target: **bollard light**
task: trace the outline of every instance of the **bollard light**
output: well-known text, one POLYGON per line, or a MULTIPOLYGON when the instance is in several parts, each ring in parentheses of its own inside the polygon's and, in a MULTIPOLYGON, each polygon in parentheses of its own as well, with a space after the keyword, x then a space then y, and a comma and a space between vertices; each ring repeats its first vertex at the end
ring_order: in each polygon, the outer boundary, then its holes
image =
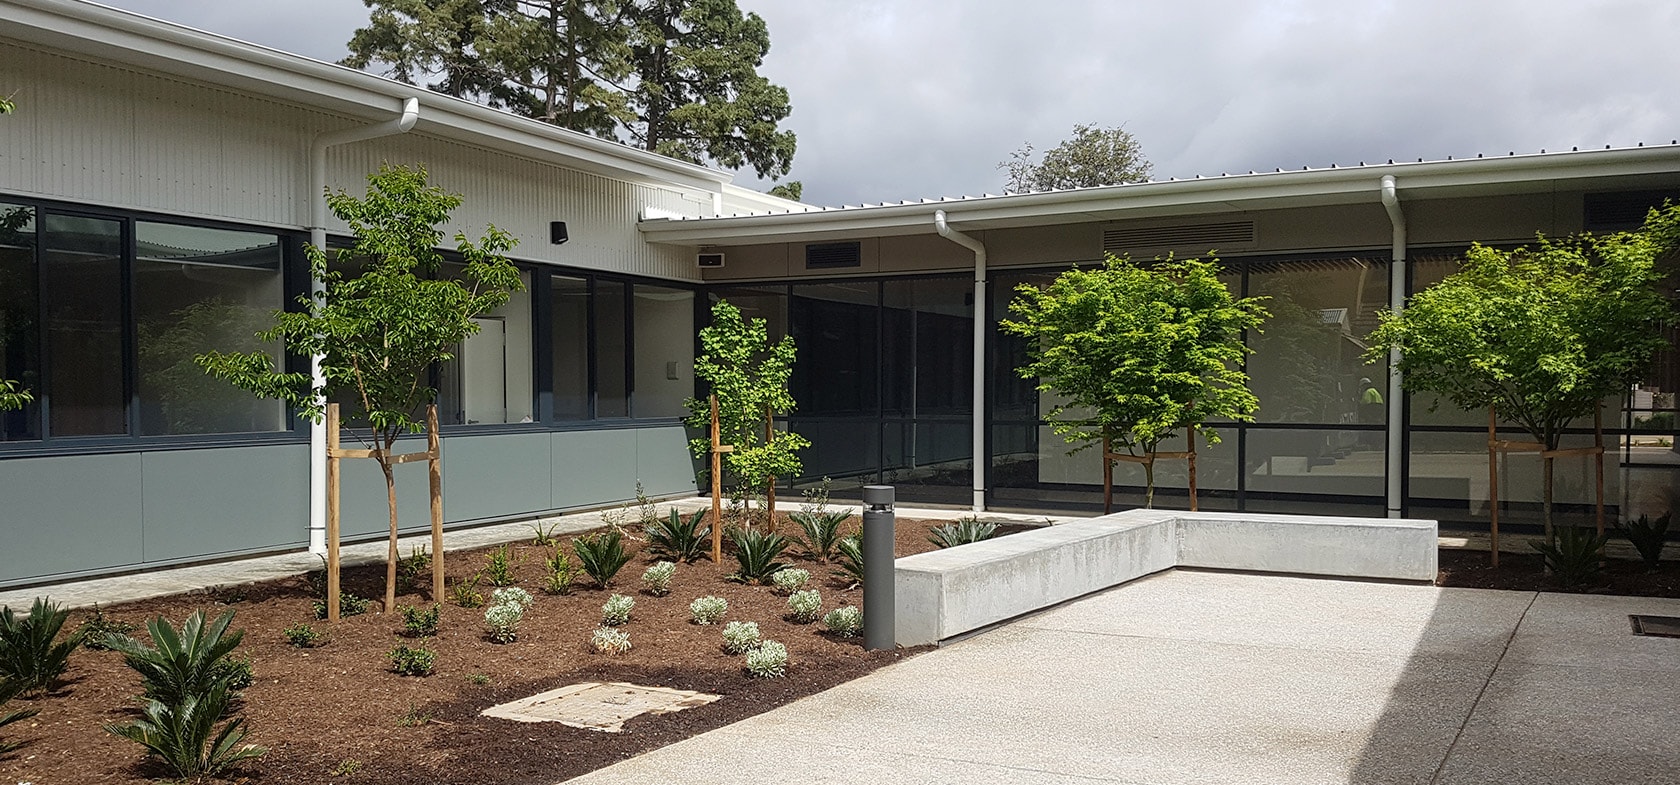
POLYGON ((896 644, 894 610, 895 557, 894 512, 895 489, 891 486, 866 486, 862 489, 864 510, 863 518, 864 592, 863 615, 865 650, 893 649, 896 644))

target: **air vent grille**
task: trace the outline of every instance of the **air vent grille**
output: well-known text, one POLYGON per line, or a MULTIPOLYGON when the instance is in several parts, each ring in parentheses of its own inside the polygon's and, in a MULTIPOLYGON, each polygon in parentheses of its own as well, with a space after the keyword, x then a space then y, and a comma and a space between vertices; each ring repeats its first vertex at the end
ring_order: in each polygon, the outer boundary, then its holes
POLYGON ((860 242, 841 242, 837 243, 811 244, 806 246, 806 269, 814 269, 852 268, 861 266, 860 242))
POLYGON ((1133 228, 1117 228, 1104 230, 1103 250, 1113 252, 1135 249, 1190 248, 1200 251, 1237 245, 1252 244, 1255 240, 1255 224, 1251 221, 1235 221, 1229 222, 1133 228))

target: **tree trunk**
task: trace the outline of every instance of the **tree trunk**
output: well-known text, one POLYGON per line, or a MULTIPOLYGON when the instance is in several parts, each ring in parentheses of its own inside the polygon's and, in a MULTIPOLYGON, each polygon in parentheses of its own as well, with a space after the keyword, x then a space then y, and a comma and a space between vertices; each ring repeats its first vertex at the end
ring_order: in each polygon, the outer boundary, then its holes
MULTIPOLYGON (((1543 486, 1543 534, 1548 543, 1554 542, 1553 501, 1554 471, 1554 461, 1548 457, 1542 457, 1543 486)), ((1543 435, 1542 443, 1547 451, 1557 449, 1558 436, 1555 431, 1549 431, 1543 435)))
MULTIPOLYGON (((389 520, 388 556, 384 606, 383 611, 390 614, 394 609, 398 558, 398 519, 393 467, 389 462, 389 447, 379 451, 377 458, 386 482, 389 520)), ((441 558, 441 554, 434 554, 433 559, 441 558)))
POLYGON ((1146 476, 1146 484, 1145 509, 1152 509, 1153 505, 1154 483, 1154 472, 1153 459, 1143 464, 1146 476))

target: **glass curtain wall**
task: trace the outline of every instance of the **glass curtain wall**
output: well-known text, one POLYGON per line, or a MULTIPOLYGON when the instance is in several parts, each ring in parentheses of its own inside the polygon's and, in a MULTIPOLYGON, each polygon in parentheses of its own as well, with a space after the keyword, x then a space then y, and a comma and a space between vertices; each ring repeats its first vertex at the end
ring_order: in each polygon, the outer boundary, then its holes
POLYGON ((556 274, 549 276, 546 308, 548 380, 541 396, 552 394, 552 420, 561 423, 606 420, 679 418, 686 415, 685 401, 695 394, 693 371, 694 352, 695 296, 694 290, 581 275, 556 274))

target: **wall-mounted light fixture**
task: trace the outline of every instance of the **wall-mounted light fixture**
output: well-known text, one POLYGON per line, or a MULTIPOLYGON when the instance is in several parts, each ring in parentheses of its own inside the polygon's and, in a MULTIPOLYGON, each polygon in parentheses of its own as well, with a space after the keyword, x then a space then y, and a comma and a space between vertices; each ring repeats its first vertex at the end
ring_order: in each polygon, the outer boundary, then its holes
POLYGON ((569 239, 567 226, 565 221, 554 221, 550 223, 550 236, 551 244, 558 245, 565 244, 569 239))

